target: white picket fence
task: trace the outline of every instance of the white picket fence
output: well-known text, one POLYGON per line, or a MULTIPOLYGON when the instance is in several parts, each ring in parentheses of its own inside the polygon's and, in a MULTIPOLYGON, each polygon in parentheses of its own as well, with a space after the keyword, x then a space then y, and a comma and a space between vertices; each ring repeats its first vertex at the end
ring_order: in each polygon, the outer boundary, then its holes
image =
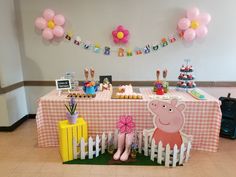
MULTIPOLYGON (((138 132, 136 136, 138 136, 138 152, 140 153, 144 153, 145 156, 150 156, 150 160, 155 161, 159 164, 163 164, 163 162, 166 167, 176 167, 176 164, 181 165, 189 160, 191 147, 191 141, 186 142, 188 143, 184 143, 180 146, 179 150, 176 144, 172 150, 169 145, 169 144, 164 147, 163 148, 162 142, 159 142, 157 146, 154 141, 149 134, 145 133, 145 129, 143 132, 138 132)), ((86 158, 91 159, 97 157, 101 154, 105 153, 105 152, 108 148, 108 142, 112 142, 110 141, 113 140, 113 145, 115 150, 117 147, 117 141, 118 133, 117 129, 114 133, 110 132, 106 134, 104 132, 101 137, 101 138, 97 135, 94 142, 93 137, 89 137, 88 142, 85 142, 83 138, 82 137, 79 143, 74 138, 73 141, 73 158, 76 159, 80 158, 82 160, 86 158)))

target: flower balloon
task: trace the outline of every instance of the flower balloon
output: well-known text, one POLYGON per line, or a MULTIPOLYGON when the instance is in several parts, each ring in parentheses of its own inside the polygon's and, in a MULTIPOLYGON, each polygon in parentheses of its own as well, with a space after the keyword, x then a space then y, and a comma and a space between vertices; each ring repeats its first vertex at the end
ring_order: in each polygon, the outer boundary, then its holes
POLYGON ((50 9, 45 9, 43 13, 43 17, 40 17, 36 18, 35 23, 35 25, 38 29, 42 30, 42 37, 47 40, 50 40, 54 38, 55 37, 62 37, 64 34, 64 30, 63 26, 65 22, 65 18, 63 15, 59 14, 56 15, 54 11, 50 9))
POLYGON ((128 41, 129 31, 126 29, 121 25, 119 25, 116 29, 112 31, 113 39, 114 42, 117 43, 127 43, 128 41))
POLYGON ((199 9, 195 7, 188 10, 187 11, 186 17, 179 20, 178 25, 178 30, 183 34, 183 38, 187 41, 192 41, 196 38, 203 38, 207 35, 208 31, 207 27, 206 25, 211 21, 211 17, 210 14, 206 13, 200 13, 199 9))

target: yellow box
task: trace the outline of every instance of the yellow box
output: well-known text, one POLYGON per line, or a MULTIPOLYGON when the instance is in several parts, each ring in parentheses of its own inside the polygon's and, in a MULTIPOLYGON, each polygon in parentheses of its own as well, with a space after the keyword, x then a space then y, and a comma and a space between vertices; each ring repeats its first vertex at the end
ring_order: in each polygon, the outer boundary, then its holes
POLYGON ((59 140, 60 152, 63 162, 73 160, 73 138, 74 138, 79 142, 82 137, 84 138, 85 142, 87 142, 88 136, 87 126, 87 122, 81 117, 80 117, 76 120, 78 121, 74 124, 70 124, 68 121, 68 120, 59 121, 59 140))

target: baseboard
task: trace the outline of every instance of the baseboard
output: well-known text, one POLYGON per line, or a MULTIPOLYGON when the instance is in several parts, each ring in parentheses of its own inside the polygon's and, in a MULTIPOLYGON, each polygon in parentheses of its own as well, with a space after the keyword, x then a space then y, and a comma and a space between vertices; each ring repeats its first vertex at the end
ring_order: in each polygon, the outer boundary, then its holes
POLYGON ((29 119, 34 119, 36 116, 36 114, 29 114, 27 115, 26 115, 12 125, 10 126, 0 126, 0 131, 3 132, 11 132, 13 131, 18 127, 24 122, 29 119))

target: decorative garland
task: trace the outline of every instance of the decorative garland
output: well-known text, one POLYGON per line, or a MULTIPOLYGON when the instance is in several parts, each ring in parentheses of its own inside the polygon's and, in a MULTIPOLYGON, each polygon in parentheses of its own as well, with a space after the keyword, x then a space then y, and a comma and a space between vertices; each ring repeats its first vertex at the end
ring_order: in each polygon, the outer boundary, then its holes
MULTIPOLYGON (((142 47, 137 47, 133 49, 121 47, 117 49, 114 49, 109 46, 105 46, 101 47, 100 43, 91 43, 88 41, 82 41, 78 35, 74 38, 71 32, 64 32, 65 17, 60 14, 56 14, 53 10, 49 9, 45 9, 43 13, 42 17, 36 18, 35 23, 36 28, 42 31, 42 37, 46 40, 52 41, 55 38, 59 38, 63 37, 69 41, 71 41, 77 46, 86 50, 90 50, 95 53, 102 53, 105 55, 110 55, 113 53, 117 54, 117 56, 122 57, 126 56, 129 57, 136 55, 148 54, 152 52, 156 52, 161 49, 173 43, 178 39, 182 39, 190 42, 197 38, 203 38, 207 35, 208 31, 206 26, 211 20, 211 16, 207 13, 200 13, 198 8, 195 7, 187 10, 186 17, 179 20, 177 27, 177 34, 171 35, 167 38, 163 37, 160 42, 156 42, 155 44, 148 44, 142 47)), ((116 29, 112 31, 113 40, 116 44, 119 43, 127 43, 128 41, 129 31, 120 24, 116 29)))
MULTIPOLYGON (((104 53, 102 54, 109 56, 107 55, 115 54, 120 57, 126 57, 124 56, 130 57, 136 55, 150 54, 152 52, 156 52, 165 47, 177 41, 178 37, 178 35, 171 35, 167 38, 163 37, 161 41, 162 42, 156 42, 156 44, 148 44, 143 47, 137 47, 133 49, 120 47, 121 48, 115 49, 111 48, 110 46, 106 46, 102 47, 99 43, 91 43, 87 41, 86 42, 81 40, 81 38, 77 36, 78 37, 73 38, 73 36, 71 32, 67 32, 64 37, 69 41, 73 42, 73 44, 77 46, 86 50, 89 50, 95 53, 104 53)), ((180 35, 179 38, 182 38, 180 35)))

